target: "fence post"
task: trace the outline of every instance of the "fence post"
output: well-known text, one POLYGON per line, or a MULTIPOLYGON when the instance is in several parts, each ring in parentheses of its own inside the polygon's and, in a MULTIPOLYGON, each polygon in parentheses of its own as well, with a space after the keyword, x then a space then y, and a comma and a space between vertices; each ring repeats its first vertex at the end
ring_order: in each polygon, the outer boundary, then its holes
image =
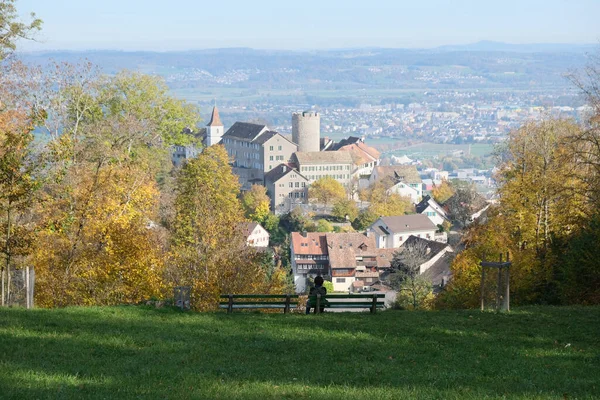
POLYGON ((484 311, 484 298, 485 278, 485 268, 482 264, 481 286, 480 295, 480 305, 481 311, 484 311))
POLYGON ((25 271, 25 288, 26 294, 25 298, 26 302, 26 309, 30 309, 30 281, 29 266, 26 266, 25 271))
POLYGON ((286 294, 286 299, 285 303, 284 314, 289 312, 290 304, 290 294, 286 294))
POLYGON ((233 307, 233 295, 231 294, 229 294, 228 305, 228 313, 232 313, 233 307))
POLYGON ((373 294, 373 298, 372 302, 371 313, 374 314, 376 313, 377 303, 377 294, 373 294))
POLYGON ((317 293, 316 304, 315 312, 316 314, 320 313, 320 306, 321 294, 319 293, 317 293))

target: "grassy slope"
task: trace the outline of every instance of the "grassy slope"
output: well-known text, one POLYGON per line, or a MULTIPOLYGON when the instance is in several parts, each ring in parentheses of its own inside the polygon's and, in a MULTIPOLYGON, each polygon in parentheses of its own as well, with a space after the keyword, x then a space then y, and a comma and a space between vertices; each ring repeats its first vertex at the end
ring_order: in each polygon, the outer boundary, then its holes
POLYGON ((199 314, 131 307, 109 308, 72 308, 53 310, 0 309, 0 398, 149 398, 169 398, 276 399, 283 398, 380 399, 437 398, 441 399, 522 398, 600 398, 600 307, 576 308, 524 308, 507 315, 470 311, 421 313, 387 311, 376 315, 327 313, 320 316, 269 314, 199 314))

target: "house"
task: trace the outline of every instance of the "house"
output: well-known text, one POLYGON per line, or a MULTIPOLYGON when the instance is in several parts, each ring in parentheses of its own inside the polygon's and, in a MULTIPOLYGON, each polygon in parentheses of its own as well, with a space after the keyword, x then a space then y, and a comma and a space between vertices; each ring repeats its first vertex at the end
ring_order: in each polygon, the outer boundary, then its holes
POLYGON ((187 146, 171 146, 171 155, 173 166, 177 167, 181 166, 184 162, 184 161, 192 159, 197 157, 200 152, 201 152, 199 148, 193 145, 187 146))
POLYGON ((448 252, 453 253, 451 246, 446 243, 442 243, 426 239, 411 235, 402 245, 398 250, 398 254, 404 251, 411 251, 411 249, 418 249, 419 252, 423 251, 422 258, 419 268, 419 274, 423 274, 448 252))
POLYGON ((415 166, 413 165, 397 165, 393 166, 378 166, 374 168, 369 179, 369 185, 385 180, 394 185, 401 182, 409 187, 414 189, 417 193, 418 198, 416 202, 420 201, 423 194, 422 181, 420 176, 415 166))
POLYGON ((308 199, 308 179, 289 164, 280 164, 275 167, 265 174, 265 185, 267 189, 267 193, 271 200, 271 208, 275 214, 279 214, 291 211, 297 203, 306 203, 308 199))
POLYGON ((417 204, 421 198, 422 190, 418 190, 417 188, 409 186, 407 183, 400 181, 388 189, 386 193, 389 195, 393 194, 397 194, 403 197, 408 197, 413 204, 417 204))
POLYGON ((266 229, 262 227, 259 223, 252 221, 248 222, 241 223, 241 229, 245 236, 247 245, 254 247, 268 247, 269 243, 270 235, 266 229))
POLYGON ((364 288, 379 283, 381 271, 388 271, 395 249, 378 249, 374 238, 358 233, 304 233, 292 232, 291 239, 292 270, 297 293, 305 293, 307 277, 313 278, 320 275, 333 282, 334 292, 360 291, 364 288))
POLYGON ((297 145, 277 132, 269 130, 267 126, 251 123, 237 122, 223 134, 221 142, 225 147, 232 160, 232 170, 239 178, 242 189, 247 190, 253 184, 264 182, 264 174, 279 164, 289 162, 292 155, 297 149, 297 145))
POLYGON ((291 237, 291 261, 295 287, 297 293, 305 293, 307 286, 307 279, 321 275, 324 279, 331 280, 329 265, 329 259, 328 248, 325 233, 309 232, 292 232, 291 237))
POLYGON ((310 183, 324 177, 328 176, 336 180, 347 188, 352 178, 353 170, 353 162, 352 155, 346 151, 325 151, 323 152, 297 152, 292 155, 292 162, 297 168, 300 173, 308 179, 310 183))
POLYGON ((368 180, 374 168, 380 164, 380 152, 373 148, 368 146, 363 141, 359 141, 354 143, 349 144, 339 147, 337 151, 345 151, 350 153, 352 157, 354 166, 353 176, 358 182, 358 188, 360 189, 368 187, 368 180))
POLYGON ((366 286, 379 280, 379 276, 377 258, 378 254, 376 244, 374 238, 366 236, 360 233, 326 233, 326 240, 328 251, 331 274, 334 291, 339 292, 345 292, 352 291, 353 284, 357 281, 361 281, 361 287, 366 286))
POLYGON ((375 239, 378 248, 389 248, 394 249, 400 247, 411 235, 431 240, 435 239, 435 233, 438 228, 426 215, 418 214, 381 217, 372 224, 367 230, 369 236, 373 235, 375 239))
POLYGON ((417 214, 421 214, 425 215, 437 226, 442 225, 445 221, 449 221, 448 217, 445 210, 432 198, 427 194, 415 207, 417 214))

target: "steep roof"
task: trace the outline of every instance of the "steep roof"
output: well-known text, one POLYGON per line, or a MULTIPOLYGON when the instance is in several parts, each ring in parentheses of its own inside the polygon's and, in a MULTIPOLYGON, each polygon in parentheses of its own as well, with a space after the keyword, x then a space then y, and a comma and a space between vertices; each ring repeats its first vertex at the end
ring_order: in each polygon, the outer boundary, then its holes
POLYGON ((247 221, 249 222, 244 222, 240 223, 240 228, 243 233, 244 233, 246 237, 250 236, 254 229, 260 225, 256 222, 252 221, 247 221))
POLYGON ((352 164, 353 162, 351 154, 349 152, 339 151, 327 151, 323 152, 295 152, 294 156, 298 163, 299 164, 352 164))
POLYGON ((279 133, 275 131, 266 131, 253 140, 251 141, 254 143, 263 144, 274 136, 279 135, 279 133))
POLYGON ((416 206, 415 205, 416 213, 420 214, 422 213, 430 206, 439 213, 442 217, 447 218, 445 210, 433 199, 428 195, 426 195, 416 206))
POLYGON ((248 141, 252 141, 256 139, 261 133, 268 129, 266 125, 262 125, 244 122, 235 122, 225 133, 222 137, 229 137, 241 140, 248 141))
POLYGON ((352 153, 356 164, 364 164, 368 163, 373 162, 379 159, 380 153, 376 149, 372 148, 361 142, 357 142, 359 143, 355 143, 340 147, 338 151, 346 151, 352 153))
POLYGON ((291 232, 291 243, 295 254, 310 255, 328 255, 328 250, 326 236, 324 233, 311 232, 307 233, 305 238, 300 232, 291 232))
POLYGON ((398 165, 394 166, 379 166, 375 167, 373 173, 377 178, 378 181, 388 177, 407 183, 422 183, 420 176, 415 166, 409 165, 398 165))
POLYGON ((357 137, 350 136, 347 138, 345 138, 341 140, 333 145, 333 150, 337 150, 344 146, 351 144, 357 143, 361 141, 361 138, 357 137))
POLYGON ((302 178, 308 182, 308 179, 305 177, 292 166, 289 164, 283 163, 278 165, 274 168, 269 171, 265 174, 265 181, 276 182, 284 176, 288 174, 293 171, 297 174, 302 178))
POLYGON ((423 262, 431 259, 442 251, 449 246, 448 244, 417 237, 412 235, 410 235, 408 239, 400 246, 399 251, 403 251, 403 250, 412 246, 422 246, 428 250, 426 258, 423 262))
POLYGON ((218 110, 216 106, 214 106, 213 109, 210 121, 207 125, 208 126, 223 126, 222 122, 221 122, 218 110))
POLYGON ((354 268, 356 265, 356 256, 376 256, 377 250, 374 237, 368 237, 360 233, 326 233, 326 241, 329 255, 330 265, 332 269, 339 268, 354 268))
POLYGON ((413 214, 411 215, 381 217, 380 219, 388 228, 391 233, 401 233, 426 230, 436 230, 437 228, 426 215, 420 214, 413 214))

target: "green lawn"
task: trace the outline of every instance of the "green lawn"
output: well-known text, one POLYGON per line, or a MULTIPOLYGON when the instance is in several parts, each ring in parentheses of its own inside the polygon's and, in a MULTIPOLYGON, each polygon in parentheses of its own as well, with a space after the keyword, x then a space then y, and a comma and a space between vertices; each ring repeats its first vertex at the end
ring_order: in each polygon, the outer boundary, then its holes
POLYGON ((376 315, 356 313, 327 313, 317 316, 246 313, 188 313, 133 307, 77 308, 46 310, 0 309, 0 399, 70 398, 219 399, 482 399, 486 398, 551 399, 600 398, 600 307, 536 307, 519 309, 508 314, 481 313, 477 311, 421 312, 384 311, 376 315))

